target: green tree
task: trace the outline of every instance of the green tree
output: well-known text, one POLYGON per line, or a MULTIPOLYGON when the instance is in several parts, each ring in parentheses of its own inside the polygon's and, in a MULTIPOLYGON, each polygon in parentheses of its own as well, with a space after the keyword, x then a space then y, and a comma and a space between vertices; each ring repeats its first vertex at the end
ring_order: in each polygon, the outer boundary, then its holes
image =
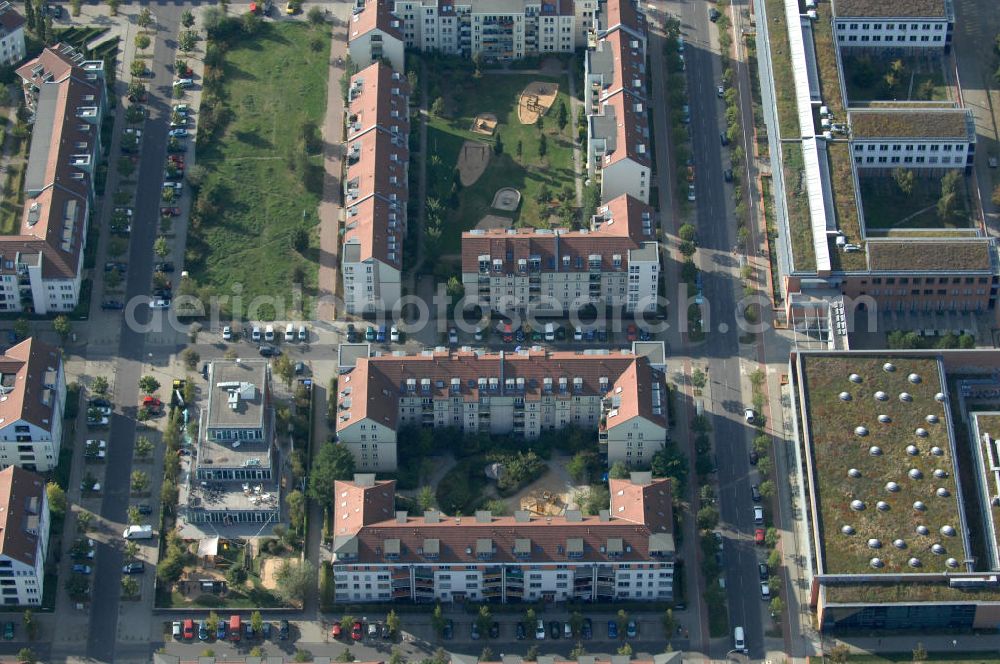
POLYGON ((587 655, 587 651, 582 642, 578 641, 570 652, 570 658, 573 660, 578 660, 582 657, 584 657, 587 655))
MULTIPOLYGON (((34 652, 29 647, 23 647, 16 654, 17 659, 20 664, 36 664, 38 660, 34 652)), ((26 5, 30 5, 29 1, 26 5)))
POLYGON ((478 659, 479 662, 488 662, 493 661, 494 655, 492 649, 488 646, 484 646, 478 659))
POLYGON ((25 629, 29 640, 31 641, 36 640, 38 625, 34 618, 34 612, 29 608, 24 611, 22 618, 25 629))
POLYGON ((592 466, 593 456, 592 452, 577 452, 567 464, 566 469, 575 482, 580 484, 588 482, 591 477, 593 465, 592 466))
MULTIPOLYGON (((912 651, 912 662, 922 662, 926 661, 928 657, 928 653, 922 642, 918 642, 916 646, 912 651)), ((774 611, 773 602, 772 603, 772 611, 774 611)))
POLYGON ((489 606, 484 604, 485 605, 480 606, 478 614, 476 618, 476 625, 478 628, 480 633, 484 635, 488 633, 492 620, 492 615, 489 606))
POLYGON ((195 22, 195 18, 193 14, 190 9, 185 9, 181 16, 181 22, 182 26, 189 29, 193 26, 195 22))
POLYGON ((534 608, 528 607, 525 611, 524 622, 525 622, 527 631, 533 631, 536 623, 537 617, 534 608))
POLYGON ((579 635, 582 629, 584 622, 584 616, 578 611, 574 611, 570 614, 568 622, 570 623, 571 629, 573 635, 579 635))
POLYGON ((340 653, 336 656, 335 661, 339 662, 348 663, 355 661, 355 657, 349 649, 345 647, 340 653))
POLYGON ((389 659, 387 664, 406 664, 405 658, 402 652, 399 647, 394 646, 391 650, 389 659))
POLYGON ((564 101, 560 100, 557 110, 557 121, 560 131, 564 130, 569 121, 569 114, 564 101))
MULTIPOLYGON (((538 145, 538 154, 540 158, 544 158, 547 153, 547 138, 545 134, 541 134, 539 138, 538 145)), ((539 123, 541 120, 539 117, 539 123)))
POLYGON ((331 507, 333 500, 334 483, 338 480, 347 480, 352 478, 355 470, 355 462, 353 454, 344 446, 334 443, 324 443, 313 462, 309 478, 308 491, 308 496, 319 503, 321 507, 331 507))
MULTIPOLYGON (((129 525, 139 525, 142 519, 142 515, 140 514, 138 506, 134 505, 130 505, 127 511, 127 517, 129 525)), ((133 544, 135 542, 129 541, 129 544, 133 544)))
POLYGON ((142 33, 137 34, 134 40, 136 48, 139 50, 144 50, 148 48, 151 44, 151 39, 146 35, 142 33))
POLYGON ((197 366, 200 360, 200 354, 193 348, 188 347, 181 354, 183 362, 189 370, 194 370, 197 366))
POLYGON ((386 624, 390 632, 390 634, 394 636, 399 634, 401 625, 400 620, 394 609, 391 609, 387 615, 386 620, 386 624))
POLYGON ((916 178, 914 171, 910 169, 901 168, 897 168, 892 171, 893 178, 897 186, 903 194, 908 196, 912 193, 916 178))
POLYGON ((776 493, 775 485, 772 480, 768 479, 760 483, 759 488, 760 493, 763 498, 768 499, 772 498, 776 493))
POLYGON ((59 315, 52 321, 53 329, 60 337, 64 344, 72 332, 72 326, 67 316, 65 315, 59 315))
POLYGON ((526 661, 533 662, 537 661, 539 654, 539 649, 537 645, 532 644, 527 650, 524 659, 526 661))
POLYGON ((444 116, 445 106, 443 98, 437 96, 432 103, 430 111, 432 115, 440 118, 444 116))
POLYGON ((288 510, 290 526, 296 532, 302 534, 305 522, 305 495, 300 491, 296 489, 291 491, 286 495, 285 499, 288 510))
POLYGON ((423 512, 434 508, 436 501, 436 494, 433 487, 425 485, 421 487, 418 491, 416 498, 417 503, 423 512))
POLYGON ((281 378, 286 385, 290 388, 295 376, 295 372, 294 365, 291 359, 288 355, 280 355, 272 361, 272 368, 277 375, 281 378))
POLYGON ((28 321, 23 318, 18 318, 13 325, 13 329, 15 336, 19 339, 24 339, 28 337, 30 333, 30 326, 28 321))
POLYGON ((263 619, 261 614, 259 610, 256 610, 251 613, 250 621, 252 629, 257 633, 261 633, 263 626, 263 619))
POLYGON ((848 661, 850 653, 850 647, 845 644, 837 644, 828 650, 826 653, 827 658, 834 664, 844 664, 848 661))
POLYGON ((135 597, 139 595, 140 589, 138 581, 132 575, 126 575, 121 578, 121 584, 122 594, 127 597, 135 597))
POLYGON ((609 479, 626 479, 631 476, 629 469, 622 461, 617 461, 609 468, 609 479))
POLYGON ((166 238, 161 236, 154 241, 154 252, 158 257, 163 258, 167 257, 170 253, 171 248, 166 238))
POLYGON ((321 24, 325 22, 325 11, 320 7, 314 4, 307 13, 307 18, 309 22, 315 25, 321 24))
POLYGON ((598 515, 600 511, 609 509, 610 503, 610 492, 606 485, 591 485, 587 491, 581 498, 582 506, 585 513, 589 515, 598 515))
POLYGON ((616 621, 620 638, 625 638, 626 632, 626 627, 629 620, 629 613, 624 609, 620 609, 616 615, 616 621))
POLYGON ((27 0, 24 7, 25 21, 28 28, 32 32, 36 31, 36 17, 33 0, 27 0))
POLYGON ((709 530, 713 528, 718 524, 719 518, 719 511, 715 506, 707 505, 698 510, 697 517, 697 523, 699 528, 705 530, 709 530))
POLYGON ((178 47, 183 53, 188 54, 194 50, 198 40, 198 34, 190 30, 186 30, 180 34, 178 42, 178 47))
POLYGON ((140 28, 145 29, 149 27, 152 23, 153 19, 152 13, 148 7, 143 7, 137 17, 137 24, 140 28))
POLYGON ((690 242, 694 241, 696 234, 696 230, 694 226, 689 223, 684 223, 678 230, 678 234, 681 240, 686 242, 690 242))
POLYGON ((617 655, 630 657, 633 653, 633 649, 630 643, 627 642, 617 648, 617 655))
POLYGON ((431 624, 434 631, 439 638, 442 636, 446 625, 446 619, 444 618, 442 609, 440 604, 436 604, 431 616, 431 624))
POLYGON ((146 395, 151 395, 159 390, 161 386, 158 380, 151 375, 144 375, 139 379, 138 384, 139 389, 146 395))
POLYGON ((131 62, 130 68, 130 72, 133 77, 141 77, 145 75, 147 70, 145 61, 141 59, 137 58, 131 62))
POLYGON ((141 493, 148 489, 150 480, 148 474, 143 471, 136 470, 131 472, 131 487, 133 492, 137 493, 141 493))
POLYGON ((105 0, 110 10, 110 16, 117 16, 121 0, 105 0))
POLYGON ((669 642, 676 629, 676 621, 674 617, 672 607, 665 610, 661 620, 664 632, 664 634, 669 642))
POLYGON ((702 389, 706 386, 707 382, 707 377, 705 373, 700 368, 696 368, 692 374, 692 383, 696 389, 702 389))
POLYGON ((65 515, 67 507, 67 499, 64 489, 55 482, 50 481, 46 485, 46 492, 50 510, 53 514, 61 517, 65 515))
POLYGON ((148 458, 151 454, 153 450, 153 443, 145 436, 139 436, 136 440, 134 448, 137 456, 142 459, 148 458))
POLYGON ((770 602, 770 606, 769 606, 771 615, 776 621, 780 622, 782 616, 784 611, 784 605, 783 600, 779 597, 773 597, 770 602))
POLYGON ((315 584, 315 568, 309 560, 298 561, 289 559, 282 562, 275 575, 276 591, 286 602, 301 602, 310 586, 315 584))

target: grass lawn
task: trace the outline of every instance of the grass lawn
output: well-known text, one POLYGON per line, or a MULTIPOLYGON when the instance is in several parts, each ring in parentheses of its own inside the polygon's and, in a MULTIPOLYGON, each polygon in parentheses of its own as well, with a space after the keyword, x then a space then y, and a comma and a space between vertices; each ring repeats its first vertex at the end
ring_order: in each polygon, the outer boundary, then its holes
POLYGON ((557 109, 561 102, 570 110, 566 76, 555 78, 538 75, 506 75, 486 73, 479 79, 449 76, 448 69, 430 69, 432 97, 439 93, 445 105, 445 117, 431 116, 428 128, 428 197, 435 197, 445 204, 446 211, 441 240, 442 253, 449 254, 459 252, 462 231, 471 229, 487 214, 510 217, 520 226, 550 227, 549 219, 536 199, 543 186, 547 186, 554 196, 564 189, 574 190, 574 175, 571 136, 575 129, 570 122, 562 132, 557 128, 557 109), (494 113, 498 119, 497 129, 504 147, 502 155, 493 154, 485 172, 473 185, 459 189, 456 200, 450 200, 460 150, 466 139, 492 144, 492 138, 469 131, 477 114, 494 113), (558 98, 544 118, 543 125, 547 143, 547 155, 539 157, 539 131, 536 125, 521 125, 517 110, 518 97, 527 84, 536 79, 559 84, 558 98), (505 185, 517 188, 522 194, 521 206, 514 214, 491 210, 494 193, 505 185), (521 143, 521 156, 517 157, 517 145, 521 143))
POLYGON ((231 119, 212 141, 198 140, 197 164, 206 170, 199 197, 217 201, 215 214, 189 231, 186 267, 198 283, 226 295, 236 283, 242 284, 245 302, 259 295, 286 296, 295 270, 303 270, 307 294, 315 286, 318 260, 317 210, 322 192, 322 158, 319 151, 305 158, 301 130, 306 123, 322 126, 326 103, 329 48, 328 29, 299 22, 264 22, 256 36, 244 38, 225 54, 222 101, 231 119), (292 236, 301 229, 309 233, 308 247, 303 253, 293 249, 292 236))
POLYGON ((957 211, 950 219, 942 220, 938 215, 936 206, 941 194, 941 181, 937 178, 920 178, 909 195, 899 189, 892 177, 872 177, 866 176, 859 179, 866 228, 875 229, 916 228, 973 228, 969 210, 969 198, 964 179, 960 180, 957 211))
POLYGON ((942 70, 941 58, 930 56, 922 57, 916 56, 882 57, 874 55, 853 55, 849 53, 842 56, 848 99, 854 102, 877 101, 947 101, 949 97, 942 70), (891 81, 885 77, 890 73, 894 61, 899 61, 904 66, 891 81))
POLYGON ((14 160, 8 168, 3 188, 3 200, 0 204, 0 234, 7 235, 16 234, 19 230, 23 210, 24 194, 23 186, 27 162, 28 140, 18 138, 5 131, 0 131, 0 136, 5 136, 7 141, 11 141, 11 154, 14 160))

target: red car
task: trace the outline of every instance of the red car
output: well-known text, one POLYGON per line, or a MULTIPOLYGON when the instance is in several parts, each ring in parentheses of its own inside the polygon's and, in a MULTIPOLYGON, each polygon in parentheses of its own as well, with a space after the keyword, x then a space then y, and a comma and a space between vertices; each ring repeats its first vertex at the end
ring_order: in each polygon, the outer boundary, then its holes
POLYGON ((342 635, 342 630, 340 622, 334 622, 331 631, 331 636, 335 639, 339 639, 342 635))
POLYGON ((184 639, 194 639, 194 621, 191 619, 187 619, 183 621, 182 630, 182 635, 184 639))
POLYGON ((363 636, 362 628, 362 624, 359 620, 353 623, 351 637, 355 641, 361 641, 363 636))
POLYGON ((633 342, 637 340, 637 328, 635 324, 630 324, 627 326, 626 333, 627 339, 629 342, 633 342))
POLYGON ((504 343, 512 343, 514 339, 514 336, 511 324, 509 323, 505 323, 502 335, 502 339, 504 343))
POLYGON ((756 528, 754 533, 755 545, 765 545, 765 530, 762 528, 756 528))
POLYGON ((181 209, 178 207, 160 207, 160 213, 162 217, 171 216, 175 217, 181 215, 181 209))

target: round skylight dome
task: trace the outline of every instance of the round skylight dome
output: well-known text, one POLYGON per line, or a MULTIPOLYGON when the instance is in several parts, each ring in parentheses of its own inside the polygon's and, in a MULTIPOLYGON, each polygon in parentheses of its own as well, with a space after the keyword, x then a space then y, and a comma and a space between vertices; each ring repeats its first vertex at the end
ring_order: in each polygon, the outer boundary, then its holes
POLYGON ((856 479, 863 477, 861 471, 856 468, 852 468, 848 470, 848 476, 856 479))
POLYGON ((920 567, 922 563, 919 559, 915 557, 911 557, 908 561, 909 566, 916 568, 920 567))
POLYGON ((869 454, 872 456, 881 456, 882 454, 882 449, 878 446, 871 446, 869 450, 869 454))
POLYGON ((933 446, 930 450, 931 454, 935 456, 944 456, 944 452, 943 449, 937 446, 933 446))
POLYGON ((887 415, 883 414, 882 414, 878 416, 878 420, 880 423, 887 424, 892 422, 891 417, 887 415))
POLYGON ((851 394, 848 392, 844 391, 839 394, 839 398, 843 401, 848 402, 846 401, 851 401, 851 394))
POLYGON ((883 364, 883 371, 887 372, 888 373, 894 372, 896 368, 892 363, 886 362, 888 363, 883 364))
POLYGON ((886 483, 885 488, 887 492, 894 493, 900 491, 900 487, 895 481, 891 481, 886 483))
POLYGON ((923 478, 923 475, 922 471, 916 468, 912 468, 908 471, 908 475, 911 479, 918 480, 923 478))
POLYGON ((924 525, 918 525, 915 530, 918 535, 927 536, 929 533, 929 529, 924 525))
POLYGON ((870 560, 870 567, 877 569, 881 569, 884 565, 883 561, 879 558, 875 557, 870 560))
POLYGON ((849 536, 855 534, 855 530, 852 526, 848 525, 843 525, 841 529, 842 534, 849 536))
POLYGON ((934 554, 938 555, 942 555, 946 553, 946 550, 944 546, 938 543, 936 543, 931 546, 931 550, 934 554))
POLYGON ((907 392, 900 392, 899 397, 900 401, 907 402, 912 402, 913 398, 911 394, 907 392))
POLYGON ((939 422, 939 419, 937 415, 933 414, 928 414, 925 418, 926 422, 931 423, 929 424, 934 424, 939 422))
POLYGON ((935 492, 938 497, 946 498, 950 496, 950 492, 947 488, 939 487, 935 492))
POLYGON ((863 381, 862 377, 859 374, 853 373, 849 375, 849 380, 854 383, 859 384, 863 381))
POLYGON ((908 381, 914 384, 918 384, 921 382, 921 378, 919 374, 915 373, 912 373, 908 375, 908 381))
POLYGON ((943 535, 947 537, 952 537, 956 536, 957 532, 956 532, 955 528, 950 525, 945 525, 941 527, 939 532, 943 535))
POLYGON ((935 400, 939 402, 944 402, 946 399, 946 395, 943 393, 939 392, 935 394, 935 400))
POLYGON ((958 560, 954 558, 950 557, 946 559, 945 564, 950 568, 958 568, 959 564, 958 560))
POLYGON ((872 549, 878 549, 882 547, 881 541, 875 538, 870 538, 867 542, 868 547, 872 549))
POLYGON ((852 510, 857 511, 862 511, 866 509, 866 504, 862 501, 856 499, 851 501, 850 506, 852 510))
POLYGON ((938 468, 933 471, 934 477, 941 479, 948 477, 948 473, 942 469, 938 468))
POLYGON ((926 506, 924 502, 918 500, 913 503, 913 510, 922 512, 926 510, 926 506))
POLYGON ((857 436, 862 437, 867 436, 869 432, 867 428, 863 426, 859 426, 855 428, 854 432, 857 436))
POLYGON ((896 548, 900 549, 904 549, 906 548, 906 544, 904 540, 902 539, 894 539, 893 544, 896 548))
POLYGON ((922 427, 918 427, 915 431, 915 434, 919 437, 925 438, 928 437, 929 433, 926 429, 922 427))
POLYGON ((916 456, 919 454, 919 450, 916 446, 911 444, 905 448, 906 453, 910 456, 916 456))
POLYGON ((888 397, 887 393, 883 391, 876 391, 874 395, 874 399, 881 401, 885 401, 889 398, 888 397))

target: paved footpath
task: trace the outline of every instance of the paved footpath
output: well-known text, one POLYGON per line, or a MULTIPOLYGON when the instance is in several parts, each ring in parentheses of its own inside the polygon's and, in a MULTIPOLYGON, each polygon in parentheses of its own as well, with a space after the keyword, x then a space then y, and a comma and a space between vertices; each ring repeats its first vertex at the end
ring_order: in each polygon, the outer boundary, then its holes
POLYGON ((350 15, 350 5, 343 3, 328 5, 335 16, 330 56, 330 68, 328 82, 327 110, 322 131, 324 142, 324 165, 325 173, 322 200, 319 207, 320 231, 320 262, 318 278, 320 301, 316 315, 317 320, 335 320, 336 314, 333 298, 337 291, 340 234, 339 232, 342 212, 341 199, 341 186, 344 116, 344 102, 341 92, 340 81, 344 73, 345 59, 347 52, 347 33, 345 25, 350 15))

